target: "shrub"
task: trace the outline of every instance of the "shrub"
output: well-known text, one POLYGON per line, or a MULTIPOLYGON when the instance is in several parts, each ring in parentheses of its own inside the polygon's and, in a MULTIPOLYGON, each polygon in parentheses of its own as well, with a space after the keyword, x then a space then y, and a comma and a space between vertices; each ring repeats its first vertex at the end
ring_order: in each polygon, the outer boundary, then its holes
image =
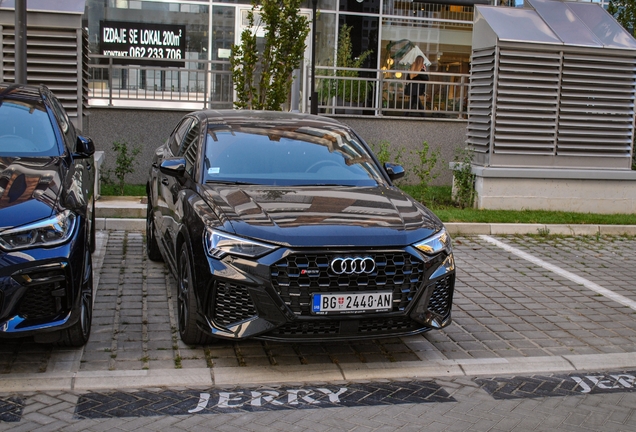
POLYGON ((130 174, 134 172, 135 165, 137 164, 136 158, 141 151, 141 146, 137 145, 130 149, 127 142, 116 142, 113 143, 112 148, 116 154, 115 169, 108 169, 103 171, 101 179, 104 183, 117 186, 120 195, 124 195, 125 178, 127 174, 130 174), (115 176, 117 180, 111 180, 111 175, 115 176))

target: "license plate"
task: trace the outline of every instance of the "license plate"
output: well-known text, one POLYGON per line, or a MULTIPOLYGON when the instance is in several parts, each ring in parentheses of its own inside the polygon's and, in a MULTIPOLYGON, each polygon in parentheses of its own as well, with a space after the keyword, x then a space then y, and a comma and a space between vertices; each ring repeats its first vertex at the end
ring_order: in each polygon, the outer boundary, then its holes
POLYGON ((375 292, 371 293, 368 292, 364 293, 350 293, 328 294, 312 294, 312 313, 320 315, 350 313, 381 312, 391 311, 392 307, 392 292, 375 292))

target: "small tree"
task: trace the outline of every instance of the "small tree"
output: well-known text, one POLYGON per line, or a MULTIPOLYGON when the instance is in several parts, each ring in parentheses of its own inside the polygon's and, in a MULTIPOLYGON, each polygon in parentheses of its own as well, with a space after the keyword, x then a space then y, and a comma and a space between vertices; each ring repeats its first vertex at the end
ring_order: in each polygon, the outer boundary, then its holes
MULTIPOLYGON (((358 103, 366 99, 370 87, 366 81, 343 79, 336 80, 328 79, 323 82, 323 97, 337 96, 345 102, 354 102, 358 103)), ((344 24, 339 32, 336 60, 336 67, 341 68, 360 69, 366 60, 368 56, 372 54, 372 50, 368 50, 364 52, 357 58, 353 58, 353 46, 351 38, 351 33, 352 27, 344 24)), ((335 72, 335 76, 355 78, 358 77, 358 71, 354 70, 342 70, 340 69, 335 72)))
POLYGON ((284 103, 288 101, 291 90, 293 70, 298 67, 304 55, 306 38, 309 32, 309 20, 300 14, 300 0, 252 0, 252 8, 248 14, 249 27, 241 33, 241 45, 233 45, 230 60, 232 67, 232 77, 237 96, 235 107, 243 109, 260 109, 281 111, 284 103), (262 26, 265 32, 262 52, 258 52, 257 31, 262 26))
POLYGON ((475 176, 472 172, 472 164, 474 156, 472 148, 460 148, 456 149, 454 161, 457 165, 453 173, 454 177, 453 182, 454 182, 453 187, 454 199, 460 208, 473 207, 476 198, 475 183, 475 176))
POLYGON ((608 13, 612 14, 616 19, 628 32, 634 36, 636 36, 635 32, 636 26, 636 0, 611 0, 607 9, 608 13))
POLYGON ((439 148, 431 151, 428 142, 424 141, 421 149, 412 152, 416 157, 416 162, 414 168, 414 172, 420 180, 420 185, 424 191, 429 187, 431 181, 437 178, 440 173, 436 168, 439 161, 443 164, 443 160, 441 160, 441 152, 439 148))
POLYGON ((106 170, 101 180, 108 184, 114 184, 118 187, 120 195, 124 195, 125 178, 127 174, 130 174, 134 172, 134 168, 137 163, 136 158, 141 151, 141 146, 135 146, 130 150, 127 142, 113 142, 112 150, 116 153, 115 168, 114 170, 106 170), (111 173, 115 175, 116 181, 110 180, 110 175, 111 173))

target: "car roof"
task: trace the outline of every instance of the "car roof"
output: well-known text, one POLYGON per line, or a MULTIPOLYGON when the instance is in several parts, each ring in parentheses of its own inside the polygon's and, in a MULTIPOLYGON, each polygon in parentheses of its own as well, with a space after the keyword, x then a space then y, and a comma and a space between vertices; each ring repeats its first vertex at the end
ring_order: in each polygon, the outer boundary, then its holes
POLYGON ((300 126, 304 124, 310 124, 315 127, 325 126, 323 127, 349 129, 348 126, 336 120, 326 117, 302 113, 277 111, 241 110, 203 110, 193 113, 200 118, 205 119, 209 125, 220 124, 242 124, 244 123, 257 124, 264 126, 276 126, 289 125, 300 126))
POLYGON ((21 100, 41 103, 47 98, 43 95, 49 90, 43 85, 37 86, 2 82, 0 85, 0 105, 4 99, 21 100))

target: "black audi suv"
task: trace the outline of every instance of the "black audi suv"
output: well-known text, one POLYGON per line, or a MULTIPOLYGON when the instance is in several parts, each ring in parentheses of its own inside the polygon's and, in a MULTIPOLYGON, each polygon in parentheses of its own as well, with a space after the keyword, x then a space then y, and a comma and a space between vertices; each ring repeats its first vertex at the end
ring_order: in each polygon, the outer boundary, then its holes
POLYGON ((93 198, 94 182, 93 154, 95 150, 91 140, 78 135, 59 100, 44 86, 31 86, 0 83, 0 338, 33 336, 36 342, 54 342, 68 346, 80 346, 86 343, 90 334, 93 303, 93 286, 91 253, 95 245, 94 204, 93 198))
POLYGON ((401 166, 388 163, 380 164, 365 142, 350 128, 334 120, 311 115, 275 112, 210 110, 190 113, 178 123, 166 143, 155 151, 148 182, 147 253, 151 260, 165 260, 178 282, 178 330, 184 343, 209 343, 216 338, 233 339, 255 338, 276 340, 311 341, 373 338, 413 334, 450 325, 455 269, 450 237, 437 216, 391 183, 405 173, 401 166))

